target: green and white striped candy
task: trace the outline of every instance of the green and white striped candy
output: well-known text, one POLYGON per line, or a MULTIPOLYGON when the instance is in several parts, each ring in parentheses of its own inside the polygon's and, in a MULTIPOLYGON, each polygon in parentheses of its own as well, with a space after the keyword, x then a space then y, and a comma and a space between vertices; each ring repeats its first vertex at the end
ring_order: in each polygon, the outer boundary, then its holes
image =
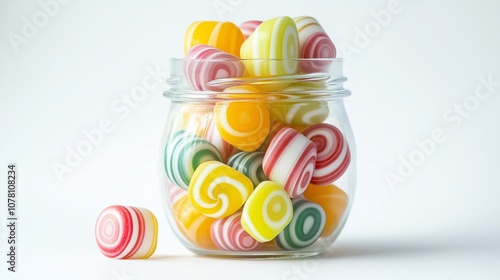
POLYGON ((164 164, 167 176, 170 181, 188 191, 190 181, 193 174, 197 167, 204 162, 213 160, 222 162, 222 155, 215 146, 208 141, 189 132, 182 130, 175 133, 165 147, 164 156, 164 164))
POLYGON ((277 246, 286 250, 292 250, 304 248, 314 243, 321 235, 325 227, 326 217, 324 210, 321 206, 302 197, 292 199, 293 209, 293 215, 292 220, 278 235, 275 240, 277 246))
POLYGON ((261 181, 269 180, 263 171, 262 162, 265 152, 239 152, 231 157, 228 161, 228 165, 246 175, 252 182, 255 188, 261 181))

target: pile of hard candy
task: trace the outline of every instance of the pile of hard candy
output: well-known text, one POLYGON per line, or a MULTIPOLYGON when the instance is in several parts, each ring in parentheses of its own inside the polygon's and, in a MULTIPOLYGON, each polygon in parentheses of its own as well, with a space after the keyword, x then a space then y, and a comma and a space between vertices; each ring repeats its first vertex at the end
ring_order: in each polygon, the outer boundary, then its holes
MULTIPOLYGON (((292 100, 267 102, 266 99, 253 98, 243 99, 230 99, 207 103, 195 102, 181 103, 177 114, 172 120, 172 129, 164 151, 164 164, 168 183, 170 206, 180 234, 197 248, 236 251, 254 250, 270 242, 285 250, 294 250, 308 247, 321 237, 329 237, 337 227, 349 200, 346 193, 334 184, 349 167, 351 157, 349 146, 340 129, 326 121, 330 112, 327 102, 315 100, 292 100)), ((314 58, 335 58, 335 46, 316 19, 305 16, 295 18, 279 17, 264 21, 250 21, 238 26, 230 22, 196 21, 187 29, 185 41, 186 58, 184 68, 186 78, 193 91, 217 91, 227 93, 263 94, 269 91, 283 90, 295 84, 277 83, 272 86, 241 85, 229 87, 211 82, 218 79, 241 77, 276 77, 301 73, 324 71, 325 62, 314 58)))

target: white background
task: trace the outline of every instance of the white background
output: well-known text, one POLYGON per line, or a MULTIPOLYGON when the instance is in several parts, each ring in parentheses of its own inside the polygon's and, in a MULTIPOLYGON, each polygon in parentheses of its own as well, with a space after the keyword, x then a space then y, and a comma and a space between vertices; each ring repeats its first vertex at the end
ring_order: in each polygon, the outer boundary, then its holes
POLYGON ((382 26, 375 21, 376 15, 387 9, 390 1, 285 1, 215 0, 199 1, 85 1, 69 0, 43 22, 43 10, 38 1, 0 1, 0 162, 1 210, 0 279, 224 279, 403 279, 471 280, 500 278, 500 109, 500 15, 500 2, 494 0, 472 1, 401 0, 397 10, 382 26), (154 68, 168 75, 168 58, 182 56, 184 29, 194 20, 228 20, 237 23, 252 19, 267 19, 282 15, 311 15, 318 19, 337 46, 339 56, 345 58, 345 74, 350 80, 344 85, 354 93, 345 100, 357 143, 358 181, 355 201, 347 225, 329 253, 321 257, 289 261, 229 260, 198 257, 184 249, 174 237, 165 219, 159 195, 158 158, 159 144, 169 102, 160 94, 167 88, 163 80, 126 114, 111 108, 125 105, 122 101, 154 68), (159 219, 159 243, 155 255, 150 260, 128 261, 106 259, 97 249, 93 233, 95 220, 102 209, 113 204, 148 207, 159 219), (18 166, 18 273, 11 273, 6 270, 6 223, 7 165, 12 161, 18 166), (77 164, 59 180, 53 168, 55 161, 64 164, 67 154, 86 138, 82 132, 94 130, 106 119, 112 122, 112 130, 77 164), (385 178, 388 173, 397 174, 402 159, 419 153, 416 142, 429 138, 436 129, 444 134, 442 141, 393 187, 385 178), (488 96, 479 101, 473 96, 481 78, 495 81, 488 96), (23 35, 24 19, 44 25, 23 35), (465 101, 470 110, 462 116, 452 111, 465 101), (13 34, 25 37, 23 42, 12 43, 13 34), (370 37, 360 38, 367 28, 370 37), (228 9, 217 12, 225 4, 228 9))

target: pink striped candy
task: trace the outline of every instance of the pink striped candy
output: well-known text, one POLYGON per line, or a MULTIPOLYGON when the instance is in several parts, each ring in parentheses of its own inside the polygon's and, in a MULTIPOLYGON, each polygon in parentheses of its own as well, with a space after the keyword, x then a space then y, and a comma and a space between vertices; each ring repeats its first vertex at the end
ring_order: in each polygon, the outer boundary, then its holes
POLYGON ((316 145, 302 134, 291 128, 285 127, 280 130, 272 140, 267 150, 263 159, 263 169, 265 174, 273 181, 281 185, 287 192, 292 199, 302 194, 310 183, 316 162, 316 145))
POLYGON ((242 214, 241 211, 223 219, 219 219, 212 223, 210 232, 213 243, 221 250, 234 251, 248 251, 253 250, 259 247, 261 244, 245 231, 241 225, 241 216, 242 214))
POLYGON ((239 25, 239 27, 243 34, 245 39, 247 39, 262 22, 263 21, 257 20, 248 20, 250 21, 246 21, 239 25))
POLYGON ((313 60, 320 58, 336 58, 336 49, 334 44, 321 26, 315 18, 308 16, 294 17, 295 24, 296 22, 299 38, 299 44, 300 48, 299 55, 302 58, 312 58, 308 61, 301 61, 300 66, 303 71, 308 73, 326 71, 330 61, 326 60, 313 60))
POLYGON ((321 186, 330 184, 342 176, 342 175, 347 169, 350 163, 350 150, 347 142, 339 129, 332 125, 324 123, 310 126, 302 131, 302 134, 316 144, 317 150, 317 157, 315 169, 310 183, 321 186))
POLYGON ((194 45, 188 52, 186 57, 185 74, 188 81, 193 90, 204 91, 222 91, 226 86, 209 86, 208 82, 218 79, 239 77, 243 75, 244 71, 244 64, 235 56, 208 45, 194 45))
POLYGON ((158 230, 156 217, 148 210, 143 208, 116 205, 105 208, 98 217, 95 228, 95 236, 97 244, 100 250, 106 257, 119 259, 140 258, 147 258, 153 254, 156 249, 158 230))

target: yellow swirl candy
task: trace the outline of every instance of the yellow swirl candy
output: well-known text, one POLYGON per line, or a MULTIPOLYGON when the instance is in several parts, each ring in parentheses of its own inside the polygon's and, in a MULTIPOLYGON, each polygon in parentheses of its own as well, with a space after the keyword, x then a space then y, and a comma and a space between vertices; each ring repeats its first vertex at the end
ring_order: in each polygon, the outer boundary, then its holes
POLYGON ((245 202, 253 190, 253 182, 243 174, 227 165, 216 161, 207 161, 198 166, 191 179, 189 187, 189 198, 194 207, 206 216, 214 218, 223 218, 231 215, 238 211, 245 202))
POLYGON ((243 229, 255 239, 260 242, 266 242, 271 240, 275 237, 289 224, 292 219, 293 213, 293 208, 291 200, 287 192, 281 186, 274 182, 270 181, 262 181, 255 189, 248 199, 244 206, 241 221, 243 229))
POLYGON ((224 101, 216 103, 214 110, 216 125, 220 135, 224 140, 240 150, 249 152, 255 150, 260 147, 267 137, 270 127, 270 118, 268 109, 265 103, 253 101, 224 101))
POLYGON ((234 55, 238 57, 240 56, 240 49, 245 39, 240 29, 234 23, 230 22, 204 21, 195 21, 188 28, 185 35, 184 48, 185 53, 187 53, 191 47, 201 44, 210 45, 223 51, 234 55))
POLYGON ((299 127, 308 126, 314 124, 322 123, 327 118, 329 114, 329 110, 328 105, 325 101, 290 101, 286 102, 280 102, 274 104, 271 110, 273 116, 284 123, 289 126, 299 127))
POLYGON ((325 228, 321 236, 326 237, 330 236, 338 226, 342 219, 343 215, 348 203, 348 197, 346 193, 342 190, 333 184, 325 186, 318 186, 310 184, 304 193, 304 197, 311 201, 316 203, 320 205, 324 210, 326 215, 326 221, 325 228))
POLYGON ((244 42, 241 46, 240 55, 242 59, 254 59, 244 61, 247 71, 250 76, 265 76, 295 74, 298 69, 298 63, 295 59, 299 57, 299 46, 298 33, 296 25, 292 18, 284 16, 274 18, 263 22, 258 27, 244 42), (287 59, 285 62, 280 59, 287 59))
POLYGON ((190 201, 188 195, 186 194, 174 203, 173 210, 174 217, 180 232, 188 241, 201 248, 210 249, 217 249, 210 236, 210 228, 215 219, 208 217, 204 215, 196 209, 194 207, 190 201))

